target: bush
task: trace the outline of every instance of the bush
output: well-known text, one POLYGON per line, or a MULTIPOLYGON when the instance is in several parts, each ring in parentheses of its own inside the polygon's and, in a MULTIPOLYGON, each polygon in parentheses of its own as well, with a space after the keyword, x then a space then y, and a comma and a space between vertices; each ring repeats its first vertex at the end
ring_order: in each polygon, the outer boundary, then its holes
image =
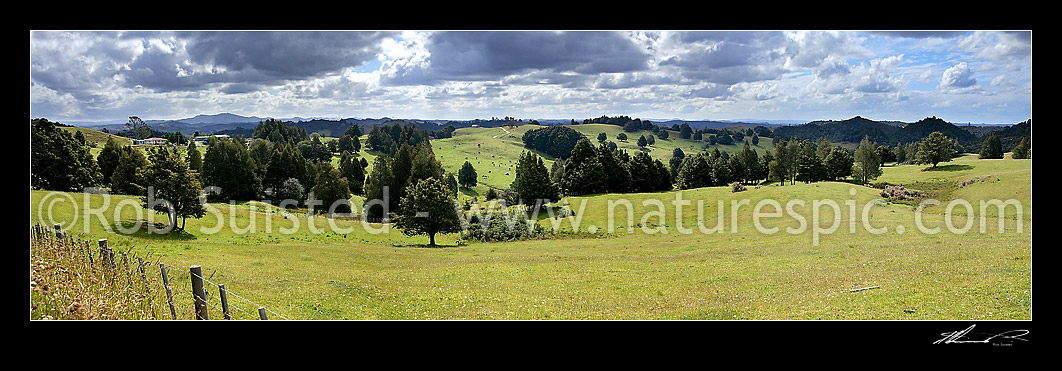
POLYGON ((296 178, 290 178, 285 180, 275 192, 276 198, 279 200, 295 200, 300 202, 304 201, 305 195, 305 189, 296 178))
POLYGON ((917 198, 928 196, 925 193, 914 190, 909 190, 901 186, 896 186, 886 185, 880 193, 881 196, 893 200, 914 200, 917 198))
POLYGON ((739 182, 736 182, 732 183, 731 188, 732 192, 738 192, 745 191, 747 188, 739 182))
POLYGON ((535 237, 544 234, 544 230, 542 226, 536 223, 529 223, 527 216, 524 212, 518 210, 514 211, 505 211, 491 212, 484 215, 482 220, 474 214, 470 219, 468 227, 463 234, 463 238, 485 242, 522 240, 535 237))

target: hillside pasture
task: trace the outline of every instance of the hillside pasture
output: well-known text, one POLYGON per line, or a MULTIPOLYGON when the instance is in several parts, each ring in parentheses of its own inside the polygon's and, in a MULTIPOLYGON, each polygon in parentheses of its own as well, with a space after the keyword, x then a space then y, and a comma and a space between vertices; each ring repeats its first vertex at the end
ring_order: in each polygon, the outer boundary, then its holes
MULTIPOLYGON (((620 319, 963 320, 1031 319, 1031 267, 1032 261, 1031 162, 1027 160, 980 160, 967 156, 949 163, 956 171, 921 171, 925 166, 888 166, 878 182, 910 185, 956 183, 921 219, 923 226, 942 228, 938 233, 922 233, 914 220, 915 206, 901 201, 871 205, 864 220, 862 206, 880 198, 876 189, 845 183, 829 182, 762 187, 734 193, 724 186, 681 191, 682 199, 692 201, 676 219, 678 192, 572 197, 564 199, 576 211, 584 199, 587 206, 573 217, 537 221, 547 227, 557 221, 565 233, 539 240, 488 243, 460 242, 456 234, 437 236, 441 248, 426 248, 425 236, 408 237, 395 230, 380 232, 385 225, 284 213, 259 201, 211 204, 205 218, 187 220, 186 230, 158 236, 142 229, 129 234, 111 231, 165 218, 142 210, 136 197, 30 191, 30 223, 62 223, 65 230, 91 240, 107 237, 113 249, 148 254, 176 270, 199 264, 219 284, 290 319, 620 319), (987 233, 953 231, 942 214, 949 201, 969 196, 976 210, 977 200, 1012 196, 1024 206, 1019 233, 1013 208, 990 218, 987 233), (793 200, 805 201, 790 213, 755 220, 751 209, 763 200, 775 200, 783 207, 793 200), (626 222, 626 207, 618 206, 610 219, 607 206, 624 200, 633 206, 635 226, 626 222), (703 234, 697 226, 716 227, 719 200, 724 204, 723 230, 703 234), (999 181, 977 182, 958 189, 957 182, 982 175, 998 177, 999 181), (814 201, 835 200, 840 212, 824 206, 815 214, 814 201), (837 223, 833 233, 814 233, 813 225, 825 228, 837 223), (806 231, 789 233, 803 224, 794 215, 803 216, 806 231), (706 205, 704 216, 697 216, 697 201, 706 205), (865 226, 886 229, 882 234, 869 231, 865 226), (694 233, 680 233, 679 222, 694 233), (615 220, 613 232, 608 231, 609 219, 615 220), (846 201, 859 206, 853 214, 846 201), (772 234, 758 228, 779 228, 772 234), (733 209, 732 202, 749 202, 733 209), (83 209, 96 210, 90 218, 83 209)), ((457 147, 433 144, 448 170, 473 152, 458 152, 482 141, 494 153, 520 152, 519 138, 492 138, 503 130, 479 128, 439 142, 454 142, 457 147)), ((486 178, 487 182, 504 183, 505 179, 486 178)))

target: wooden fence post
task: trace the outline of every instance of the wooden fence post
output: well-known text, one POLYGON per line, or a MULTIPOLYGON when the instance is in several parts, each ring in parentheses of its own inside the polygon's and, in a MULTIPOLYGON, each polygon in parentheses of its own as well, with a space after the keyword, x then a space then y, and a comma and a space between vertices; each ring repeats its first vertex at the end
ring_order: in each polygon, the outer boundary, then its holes
POLYGON ((55 224, 54 227, 55 236, 57 240, 61 240, 63 235, 61 224, 55 224))
POLYGON ((100 255, 101 265, 108 264, 108 266, 111 262, 110 255, 110 250, 108 246, 108 239, 98 239, 98 243, 100 250, 100 255))
POLYGON ((221 300, 223 313, 223 318, 227 320, 231 320, 231 317, 227 300, 227 293, 224 284, 218 284, 219 291, 219 295, 221 300))
POLYGON ((171 319, 177 319, 175 308, 174 306, 172 293, 166 271, 165 264, 159 263, 162 277, 168 300, 168 304, 171 312, 171 319))
POLYGON ((209 320, 209 315, 205 295, 205 289, 202 274, 202 270, 200 265, 194 265, 190 267, 191 284, 194 300, 196 319, 203 320, 209 320))
POLYGON ((259 307, 258 310, 259 315, 261 320, 268 320, 268 318, 266 314, 266 309, 263 307, 259 307))

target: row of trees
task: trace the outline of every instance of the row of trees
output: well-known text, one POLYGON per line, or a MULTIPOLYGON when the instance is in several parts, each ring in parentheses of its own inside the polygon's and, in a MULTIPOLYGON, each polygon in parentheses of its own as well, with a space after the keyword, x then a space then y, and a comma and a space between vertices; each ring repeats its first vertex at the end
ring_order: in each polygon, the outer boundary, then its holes
MULTIPOLYGON (((997 135, 993 134, 985 138, 979 156, 980 159, 1001 159, 1004 157, 1004 153, 1002 143, 1000 139, 997 135)), ((1013 148, 1012 153, 1012 157, 1016 159, 1026 159, 1030 158, 1030 145, 1028 139, 1024 137, 1022 137, 1018 145, 1013 148)))
MULTIPOLYGON (((146 207, 157 208, 148 198, 168 200, 174 208, 174 215, 181 218, 202 216, 194 207, 204 186, 211 186, 214 191, 206 196, 215 200, 246 200, 273 196, 302 200, 312 191, 314 198, 329 206, 334 201, 348 199, 352 193, 363 193, 365 160, 358 161, 349 151, 343 151, 338 170, 331 165, 332 153, 320 154, 320 138, 307 136, 303 130, 272 120, 261 122, 254 132, 256 137, 248 147, 241 138, 225 139, 211 138, 203 156, 194 143, 189 142, 184 156, 179 155, 177 147, 170 145, 149 148, 146 152, 109 140, 95 160, 80 142, 45 119, 33 119, 32 123, 32 161, 31 184, 34 188, 64 191, 79 191, 87 187, 108 187, 111 193, 144 196, 146 207)), ((140 121, 133 117, 130 122, 138 126, 140 121)))

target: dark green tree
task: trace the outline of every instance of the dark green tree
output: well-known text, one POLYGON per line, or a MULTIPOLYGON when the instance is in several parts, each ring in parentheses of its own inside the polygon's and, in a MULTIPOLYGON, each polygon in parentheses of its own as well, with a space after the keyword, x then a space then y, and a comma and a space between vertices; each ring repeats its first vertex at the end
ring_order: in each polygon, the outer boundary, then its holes
POLYGON ((319 136, 314 135, 310 139, 302 141, 297 144, 297 147, 302 154, 304 158, 314 161, 328 162, 331 161, 332 153, 320 140, 319 136))
POLYGON ((531 151, 524 151, 521 155, 516 166, 514 181, 510 184, 510 188, 517 194, 518 200, 528 205, 534 205, 538 200, 542 200, 542 204, 551 203, 560 199, 559 191, 555 184, 551 181, 549 172, 545 166, 543 160, 538 155, 531 151))
POLYGON ((309 183, 307 168, 307 162, 300 152, 295 149, 293 145, 287 142, 279 142, 274 144, 272 152, 270 156, 262 183, 265 188, 279 189, 281 183, 291 178, 297 179, 300 184, 304 186, 309 183))
POLYGON ((260 179, 265 179, 266 173, 268 169, 269 162, 272 155, 275 144, 266 139, 258 138, 254 138, 249 145, 248 150, 252 159, 255 163, 257 171, 256 172, 260 179))
POLYGON ((261 188, 261 180, 257 177, 255 165, 247 148, 239 138, 212 140, 203 158, 203 172, 201 176, 204 186, 210 186, 217 187, 209 194, 213 199, 228 200, 252 200, 258 195, 261 188))
POLYGON ((852 155, 849 150, 839 146, 836 146, 831 149, 824 162, 826 170, 826 179, 836 181, 847 177, 851 175, 854 162, 852 155))
POLYGON ((643 148, 647 146, 648 144, 648 142, 645 136, 643 135, 641 135, 638 140, 637 143, 638 146, 643 148))
POLYGON ((630 180, 630 175, 627 169, 620 157, 626 155, 626 152, 620 152, 614 151, 609 145, 602 143, 597 150, 597 161, 604 175, 601 192, 624 193, 629 190, 630 180))
MULTIPOLYGON (((935 131, 923 139, 919 145, 919 149, 916 155, 916 162, 922 164, 931 164, 934 169, 939 162, 949 162, 956 152, 954 143, 941 132, 935 131)), ((857 153, 855 162, 859 163, 859 157, 857 153)))
MULTIPOLYGON (((690 139, 693 133, 693 131, 691 127, 690 127, 688 123, 683 123, 680 127, 679 133, 679 137, 683 139, 690 139)), ((661 139, 667 139, 663 137, 662 137, 661 139)))
POLYGON ((708 157, 702 151, 685 157, 680 166, 676 174, 675 181, 676 186, 680 189, 688 189, 699 188, 713 185, 712 173, 712 169, 711 165, 708 161, 708 157))
POLYGON ((392 161, 384 156, 378 156, 374 161, 365 182, 365 190, 366 202, 364 208, 365 215, 370 218, 382 218, 394 210, 390 205, 398 203, 390 201, 393 198, 394 178, 392 171, 392 161), (377 199, 380 202, 370 202, 377 199))
POLYGON ((870 142, 869 137, 865 136, 856 150, 853 157, 854 161, 852 169, 852 176, 862 184, 868 184, 870 180, 875 179, 882 174, 880 167, 880 160, 876 150, 877 144, 870 142))
POLYGON ((42 118, 31 120, 31 141, 30 145, 31 153, 31 188, 59 191, 81 191, 86 187, 92 187, 101 185, 102 177, 98 164, 93 159, 87 147, 80 145, 69 132, 59 129, 54 123, 42 118))
POLYGON ((358 160, 348 151, 342 152, 339 167, 340 172, 344 178, 346 178, 348 183, 349 189, 351 193, 361 195, 364 191, 364 184, 365 178, 364 169, 358 160))
MULTIPOLYGON (((412 155, 409 177, 405 182, 404 189, 419 180, 429 178, 435 178, 445 182, 446 181, 445 172, 440 162, 436 160, 432 149, 428 141, 424 141, 417 144, 412 155)), ((395 180, 402 180, 397 178, 395 180)))
POLYGON ((112 193, 131 195, 143 195, 147 184, 146 180, 148 165, 148 160, 140 150, 127 146, 121 148, 118 152, 118 165, 112 174, 110 188, 112 193))
POLYGON ((564 167, 564 173, 562 177, 562 187, 569 195, 578 195, 603 192, 605 188, 604 184, 605 178, 605 171, 598 160, 597 152, 587 139, 583 139, 578 142, 571 152, 571 156, 566 161, 564 167))
POLYGON ((321 212, 327 212, 329 217, 332 217, 334 212, 345 213, 351 212, 349 200, 351 195, 349 186, 346 178, 344 178, 339 170, 332 167, 331 162, 321 162, 317 164, 317 176, 315 180, 315 184, 311 189, 314 199, 322 201, 321 209, 314 211, 321 212))
POLYGON ((344 131, 343 135, 338 139, 337 150, 341 152, 344 151, 348 151, 356 153, 360 151, 361 148, 360 137, 362 133, 358 125, 352 125, 344 131))
POLYGON ((469 161, 465 161, 461 168, 459 169, 458 174, 458 182, 461 187, 468 189, 476 186, 478 182, 478 175, 474 167, 469 161))
POLYGON ((119 152, 122 147, 113 137, 109 137, 107 142, 96 158, 96 161, 102 177, 102 184, 107 185, 111 184, 111 177, 115 169, 118 165, 119 157, 119 152))
POLYGON ((81 131, 76 131, 74 135, 73 136, 76 141, 81 145, 86 145, 86 139, 84 135, 81 131))
POLYGON ((797 181, 802 181, 806 183, 825 180, 827 175, 825 166, 814 150, 812 146, 809 145, 802 149, 798 161, 798 172, 796 178, 797 181))
POLYGON ((404 190, 409 179, 412 170, 414 153, 412 148, 409 144, 403 143, 398 149, 391 164, 391 171, 393 178, 393 183, 390 189, 390 198, 391 210, 397 210, 397 206, 404 194, 404 190))
POLYGON ((1019 143, 1012 151, 1012 158, 1017 159, 1027 159, 1031 157, 1031 146, 1028 138, 1024 137, 1019 143))
POLYGON ((454 233, 461 232, 461 219, 459 215, 459 208, 453 195, 444 182, 436 178, 427 178, 418 180, 410 186, 407 193, 400 202, 400 207, 396 213, 394 226, 409 236, 425 234, 429 236, 429 246, 436 246, 435 235, 439 233, 454 233))
POLYGON ((997 135, 994 134, 987 137, 983 142, 979 155, 979 159, 1003 159, 1003 151, 1001 141, 997 135))
POLYGON ((673 151, 671 159, 669 161, 669 167, 671 180, 674 182, 676 179, 679 168, 686 156, 684 152, 681 148, 676 147, 673 151))
POLYGON ((198 174, 202 171, 202 155, 198 149, 197 144, 193 141, 189 141, 188 145, 186 148, 186 160, 188 163, 190 169, 198 174))
POLYGON ((205 214, 205 209, 201 201, 202 188, 197 175, 191 170, 185 160, 171 144, 150 149, 148 158, 150 163, 147 168, 145 178, 146 183, 151 191, 142 197, 145 207, 167 215, 170 222, 170 232, 176 225, 176 219, 181 218, 181 224, 179 228, 183 231, 187 217, 200 218, 205 214))

